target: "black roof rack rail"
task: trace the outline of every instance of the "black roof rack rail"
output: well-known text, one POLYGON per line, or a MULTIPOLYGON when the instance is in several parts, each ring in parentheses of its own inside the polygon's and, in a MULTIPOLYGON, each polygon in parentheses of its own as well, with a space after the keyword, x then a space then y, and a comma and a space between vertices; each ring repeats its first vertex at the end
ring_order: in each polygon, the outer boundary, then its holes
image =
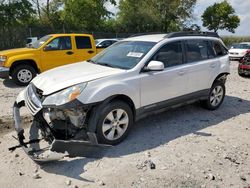
POLYGON ((131 37, 136 37, 146 35, 160 34, 165 34, 167 33, 157 32, 150 32, 146 33, 139 33, 128 36, 131 37))
POLYGON ((193 36, 202 36, 213 37, 220 38, 220 36, 215 32, 210 32, 194 31, 184 31, 180 32, 175 32, 167 34, 164 38, 173 38, 178 37, 193 36))

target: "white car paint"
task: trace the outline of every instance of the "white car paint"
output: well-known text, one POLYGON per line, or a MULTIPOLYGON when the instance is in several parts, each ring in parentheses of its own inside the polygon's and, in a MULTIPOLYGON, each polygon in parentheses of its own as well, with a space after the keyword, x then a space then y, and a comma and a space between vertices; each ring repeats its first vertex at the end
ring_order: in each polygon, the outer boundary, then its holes
POLYGON ((244 49, 242 48, 237 48, 237 47, 229 49, 229 56, 231 59, 235 59, 238 60, 244 56, 247 52, 249 50, 250 50, 250 43, 246 42, 241 42, 243 43, 239 43, 238 45, 242 45, 249 46, 249 49, 246 47, 244 49))
POLYGON ((124 95, 129 97, 133 102, 136 109, 159 102, 163 101, 204 89, 210 89, 215 78, 221 73, 229 73, 229 60, 228 55, 198 62, 184 64, 182 65, 166 68, 162 71, 156 72, 145 72, 141 73, 142 69, 149 60, 152 55, 162 46, 170 42, 181 40, 203 39, 208 40, 218 41, 223 44, 222 40, 214 37, 193 36, 170 38, 163 38, 167 35, 145 35, 147 36, 134 37, 125 39, 122 41, 141 41, 158 42, 141 60, 135 67, 129 70, 125 70, 107 67, 86 62, 78 63, 64 66, 50 70, 37 76, 32 82, 36 87, 43 91, 43 95, 49 95, 63 89, 83 82, 88 83, 86 87, 77 99, 83 104, 88 104, 100 102, 114 95, 124 95))
POLYGON ((38 76, 33 79, 32 83, 38 88, 42 90, 44 95, 48 95, 55 92, 63 89, 80 83, 87 82, 97 79, 98 79, 120 73, 125 72, 125 70, 112 68, 91 63, 87 62, 79 62, 81 63, 76 63, 63 66, 53 69, 50 70, 38 75, 38 76))

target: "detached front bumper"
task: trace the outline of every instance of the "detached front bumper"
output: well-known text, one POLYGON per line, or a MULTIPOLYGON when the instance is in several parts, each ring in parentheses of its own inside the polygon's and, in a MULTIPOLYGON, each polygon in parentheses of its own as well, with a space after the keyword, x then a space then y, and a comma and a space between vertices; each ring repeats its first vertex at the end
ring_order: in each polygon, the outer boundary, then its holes
MULTIPOLYGON (((33 137, 30 141, 25 141, 25 136, 24 131, 21 120, 20 109, 25 106, 25 100, 26 90, 23 90, 18 96, 15 102, 13 107, 14 125, 18 137, 19 145, 8 149, 12 151, 18 147, 22 147, 28 156, 36 162, 43 162, 55 160, 59 160, 67 156, 70 157, 75 157, 79 156, 82 157, 99 158, 103 156, 103 154, 110 145, 97 144, 98 142, 95 133, 87 132, 88 140, 64 140, 54 139, 50 145, 43 148, 37 146, 40 141, 45 139, 43 138, 39 138, 37 133, 36 138, 33 137), (36 147, 33 146, 36 145, 36 147)), ((33 120, 33 123, 40 123, 42 122, 37 122, 33 120)), ((35 118, 36 114, 34 117, 35 118)))
POLYGON ((9 68, 4 67, 0 67, 0 78, 3 78, 4 79, 9 77, 9 68))

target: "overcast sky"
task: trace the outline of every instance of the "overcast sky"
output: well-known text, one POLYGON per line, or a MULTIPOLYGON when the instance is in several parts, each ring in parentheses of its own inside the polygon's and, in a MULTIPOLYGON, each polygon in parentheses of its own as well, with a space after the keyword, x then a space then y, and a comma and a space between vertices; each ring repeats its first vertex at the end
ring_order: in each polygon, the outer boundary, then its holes
MULTIPOLYGON (((228 0, 228 2, 232 5, 235 10, 235 13, 240 17, 241 21, 240 25, 237 29, 235 33, 237 35, 245 35, 250 36, 250 0, 228 0)), ((196 18, 193 22, 201 26, 202 25, 201 16, 205 9, 216 2, 220 2, 223 0, 197 0, 197 2, 196 6, 194 10, 194 17, 196 18)), ((107 5, 108 8, 110 12, 116 13, 119 11, 118 8, 110 5, 107 5)), ((231 35, 233 34, 225 31, 220 31, 218 32, 222 35, 231 35)))

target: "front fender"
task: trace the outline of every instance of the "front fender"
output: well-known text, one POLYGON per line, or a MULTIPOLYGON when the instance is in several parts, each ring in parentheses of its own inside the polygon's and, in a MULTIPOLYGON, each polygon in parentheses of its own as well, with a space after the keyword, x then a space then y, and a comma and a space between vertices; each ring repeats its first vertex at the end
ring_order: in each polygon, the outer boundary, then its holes
POLYGON ((114 83, 108 83, 100 85, 94 86, 94 84, 88 84, 87 88, 84 90, 83 94, 79 96, 78 100, 82 102, 84 104, 88 104, 101 102, 110 97, 116 95, 124 95, 130 98, 133 102, 135 106, 135 108, 139 108, 140 106, 140 95, 138 91, 139 87, 139 84, 135 84, 134 86, 131 86, 131 84, 123 82, 124 83, 118 83, 112 82, 114 83))
POLYGON ((38 64, 39 60, 39 57, 38 56, 40 55, 32 53, 28 53, 26 54, 21 54, 8 57, 8 59, 5 65, 7 67, 11 67, 13 64, 14 63, 18 61, 29 60, 31 60, 37 63, 37 66, 40 70, 39 62, 38 64))

